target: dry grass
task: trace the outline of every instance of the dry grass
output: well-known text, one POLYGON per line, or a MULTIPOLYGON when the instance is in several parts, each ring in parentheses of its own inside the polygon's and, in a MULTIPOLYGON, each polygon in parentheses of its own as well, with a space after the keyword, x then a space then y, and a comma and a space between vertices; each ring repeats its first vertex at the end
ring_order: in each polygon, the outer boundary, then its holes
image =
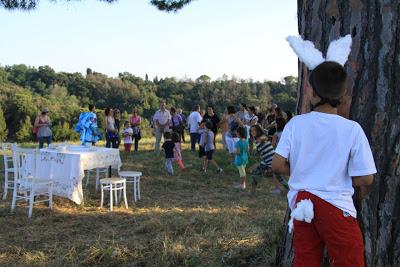
MULTIPOLYGON (((232 187, 233 183, 238 182, 238 173, 230 163, 227 154, 219 149, 215 157, 224 168, 223 174, 217 175, 211 170, 205 175, 200 172, 200 163, 195 155, 186 150, 184 154, 184 162, 188 166, 186 175, 181 174, 176 166, 176 176, 172 177, 165 174, 161 157, 149 151, 128 155, 121 153, 123 160, 123 169, 140 170, 145 174, 142 180, 142 200, 135 204, 128 194, 130 208, 127 210, 121 207, 110 213, 107 208, 99 209, 99 193, 95 192, 93 181, 85 191, 85 204, 78 206, 66 199, 55 197, 54 209, 50 210, 40 203, 34 210, 33 218, 28 221, 26 206, 20 203, 15 214, 9 214, 10 198, 0 206, 0 265, 5 266, 158 266, 264 266, 273 261, 277 242, 286 207, 284 196, 276 197, 268 193, 272 185, 271 179, 264 179, 255 198, 251 198, 248 192, 241 192, 232 187)), ((151 150, 152 140, 143 140, 142 149, 151 150)))

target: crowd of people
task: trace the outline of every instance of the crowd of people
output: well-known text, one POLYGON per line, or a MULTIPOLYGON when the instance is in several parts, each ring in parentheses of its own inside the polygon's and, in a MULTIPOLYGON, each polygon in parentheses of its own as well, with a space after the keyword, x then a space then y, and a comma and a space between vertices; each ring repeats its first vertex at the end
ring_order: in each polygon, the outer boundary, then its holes
POLYGON ((193 152, 198 151, 198 155, 201 161, 202 171, 207 172, 210 165, 214 166, 217 173, 221 173, 223 170, 213 157, 216 147, 216 137, 219 131, 222 135, 222 147, 230 154, 232 163, 237 167, 241 183, 236 186, 243 190, 247 188, 247 172, 251 173, 251 192, 255 193, 257 185, 261 178, 268 174, 275 176, 276 188, 272 191, 279 194, 282 188, 288 189, 287 181, 282 176, 272 173, 271 169, 272 157, 286 123, 293 117, 292 113, 282 111, 275 103, 263 115, 258 107, 248 106, 243 103, 237 107, 229 105, 221 116, 217 115, 212 106, 208 106, 206 111, 202 111, 200 105, 195 105, 187 118, 180 109, 172 107, 168 110, 164 101, 160 101, 158 109, 152 119, 155 138, 155 151, 159 153, 163 149, 165 157, 165 169, 169 174, 174 175, 173 162, 177 162, 180 168, 184 173, 184 167, 181 150, 181 143, 185 141, 185 128, 190 133, 190 147, 193 152), (255 156, 255 149, 259 155, 260 160, 258 164, 248 167, 249 157, 255 156), (164 139, 161 147, 162 138, 164 139))
MULTIPOLYGON (((183 114, 182 109, 173 107, 167 108, 165 101, 159 101, 159 108, 151 119, 151 125, 155 139, 155 152, 160 153, 162 148, 165 158, 165 169, 169 174, 174 175, 173 162, 177 163, 183 173, 185 170, 181 144, 186 142, 185 132, 188 131, 190 138, 190 147, 193 152, 198 151, 198 155, 201 161, 202 171, 207 172, 210 166, 215 166, 217 174, 224 171, 215 160, 213 156, 217 146, 216 137, 220 132, 222 136, 222 146, 229 153, 231 161, 238 169, 240 181, 237 187, 243 189, 247 189, 247 173, 251 173, 252 192, 256 192, 256 187, 261 177, 268 173, 275 177, 276 187, 272 192, 279 193, 282 187, 288 188, 286 180, 282 177, 271 172, 271 164, 273 155, 285 125, 293 116, 291 112, 281 110, 275 103, 263 114, 258 107, 248 106, 242 102, 238 107, 228 106, 223 114, 219 115, 215 112, 214 107, 209 106, 203 111, 199 105, 194 106, 188 117, 183 114), (259 155, 260 160, 258 164, 248 167, 249 157, 255 156, 255 150, 259 155)), ((142 119, 137 108, 133 109, 131 114, 127 120, 121 122, 121 113, 118 109, 106 108, 105 112, 103 137, 100 130, 99 131, 95 105, 88 105, 88 111, 80 114, 75 130, 80 134, 80 140, 83 145, 88 144, 95 145, 99 140, 104 139, 106 148, 119 148, 122 143, 126 152, 131 152, 132 148, 137 152, 139 148, 139 141, 142 137, 141 123, 142 119)), ((44 143, 51 144, 51 122, 48 108, 43 108, 41 112, 37 117, 34 124, 34 130, 39 142, 39 148, 43 147, 44 143)))

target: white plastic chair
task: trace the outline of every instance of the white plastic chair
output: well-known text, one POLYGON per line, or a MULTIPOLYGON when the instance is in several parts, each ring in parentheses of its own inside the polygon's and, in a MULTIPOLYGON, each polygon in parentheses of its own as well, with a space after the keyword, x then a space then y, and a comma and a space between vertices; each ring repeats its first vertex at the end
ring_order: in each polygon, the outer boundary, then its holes
POLYGON ((126 195, 126 179, 122 178, 103 178, 105 179, 100 179, 101 193, 101 201, 100 206, 102 209, 103 205, 104 195, 104 191, 106 190, 110 191, 110 211, 113 211, 113 198, 115 198, 115 203, 118 203, 118 192, 123 193, 125 208, 128 209, 128 205, 126 195), (114 197, 113 195, 114 192, 114 197))
POLYGON ((126 179, 126 183, 133 183, 134 189, 134 200, 135 202, 141 198, 140 193, 140 179, 142 175, 142 172, 134 171, 120 171, 119 174, 120 177, 126 179))
POLYGON ((14 188, 14 176, 13 159, 11 155, 12 154, 8 155, 9 152, 10 154, 11 146, 13 144, 7 143, 3 143, 1 147, 4 163, 4 190, 2 200, 6 200, 8 191, 14 188), (13 179, 10 179, 9 173, 13 175, 13 179))
POLYGON ((105 179, 108 175, 109 168, 96 168, 95 169, 89 170, 86 171, 86 181, 85 186, 88 187, 91 173, 95 172, 96 182, 95 187, 96 191, 97 191, 100 184, 100 175, 103 174, 105 179))
POLYGON ((14 171, 14 186, 13 197, 11 207, 11 211, 15 210, 17 200, 22 200, 29 201, 29 205, 28 218, 31 218, 32 214, 33 206, 35 203, 48 202, 51 210, 52 208, 52 188, 53 184, 52 180, 46 179, 41 179, 36 176, 36 164, 38 151, 35 149, 28 149, 20 148, 14 145, 11 148, 13 156, 14 171), (48 196, 43 200, 35 200, 35 197, 41 195, 48 196))

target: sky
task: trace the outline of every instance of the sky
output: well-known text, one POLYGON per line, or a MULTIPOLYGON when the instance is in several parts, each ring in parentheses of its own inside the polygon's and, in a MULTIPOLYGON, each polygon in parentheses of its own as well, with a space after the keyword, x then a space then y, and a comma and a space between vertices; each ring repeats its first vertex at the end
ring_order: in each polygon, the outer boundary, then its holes
POLYGON ((195 78, 205 74, 216 80, 224 74, 245 79, 262 80, 278 80, 289 75, 297 76, 297 59, 285 40, 286 36, 297 34, 296 0, 196 0, 177 13, 166 13, 158 10, 146 0, 120 0, 116 3, 109 4, 92 0, 67 2, 60 0, 56 3, 45 0, 41 0, 37 9, 29 12, 0 10, 0 65, 24 64, 37 67, 43 65, 49 65, 57 71, 78 72, 85 73, 87 68, 115 77, 118 73, 126 71, 142 77, 148 74, 150 78, 156 76, 160 77, 195 78))

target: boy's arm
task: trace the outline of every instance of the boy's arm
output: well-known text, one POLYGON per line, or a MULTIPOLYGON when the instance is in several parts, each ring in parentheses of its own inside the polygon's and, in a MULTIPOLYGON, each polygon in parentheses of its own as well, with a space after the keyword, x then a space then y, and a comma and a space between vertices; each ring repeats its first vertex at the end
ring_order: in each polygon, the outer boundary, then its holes
POLYGON ((373 180, 373 175, 367 175, 363 176, 356 176, 352 177, 352 182, 353 186, 357 187, 368 186, 372 184, 373 180))
POLYGON ((275 154, 272 161, 272 171, 275 173, 287 176, 290 176, 290 166, 286 158, 285 158, 278 154, 275 154))

